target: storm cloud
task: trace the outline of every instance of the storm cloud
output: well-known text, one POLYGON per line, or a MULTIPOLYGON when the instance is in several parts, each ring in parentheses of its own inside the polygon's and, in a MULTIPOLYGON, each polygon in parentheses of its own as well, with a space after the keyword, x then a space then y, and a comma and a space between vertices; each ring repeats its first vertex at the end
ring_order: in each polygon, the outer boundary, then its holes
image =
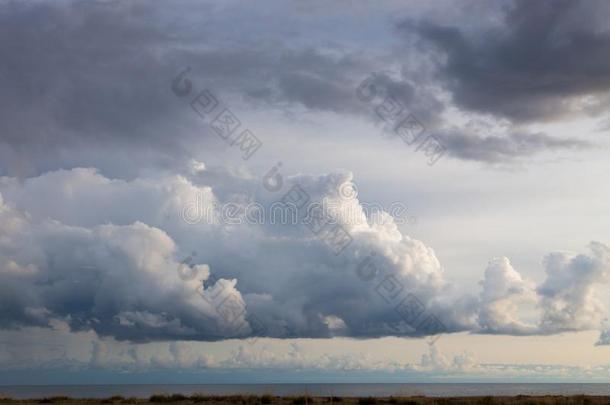
POLYGON ((564 1, 550 0, 531 2, 518 0, 504 6, 504 14, 499 24, 467 27, 456 24, 442 24, 429 20, 404 22, 398 25, 402 33, 419 35, 423 42, 443 56, 437 60, 438 76, 452 95, 455 102, 464 109, 493 114, 517 122, 545 121, 574 114, 601 115, 606 107, 610 85, 610 36, 606 24, 610 9, 607 3, 602 1, 564 1))
POLYGON ((505 25, 476 43, 458 27, 446 27, 418 16, 416 22, 401 24, 397 37, 420 38, 430 45, 422 49, 409 48, 407 56, 386 51, 372 56, 350 44, 290 43, 287 37, 269 39, 269 33, 258 26, 247 40, 235 40, 230 33, 232 5, 225 9, 191 1, 178 1, 169 10, 160 2, 2 2, 0 16, 0 83, 3 89, 0 99, 0 157, 2 173, 24 177, 62 168, 94 165, 113 176, 131 178, 148 169, 177 169, 176 160, 192 157, 198 152, 212 153, 224 150, 210 132, 170 90, 171 79, 189 65, 191 79, 198 86, 212 88, 217 96, 265 110, 335 114, 343 119, 366 118, 372 125, 380 121, 371 107, 356 98, 356 88, 374 72, 379 86, 424 124, 431 133, 440 133, 451 158, 487 162, 508 161, 549 151, 559 152, 584 146, 585 142, 576 138, 562 139, 549 134, 541 135, 519 127, 500 140, 488 133, 477 139, 459 134, 469 133, 464 127, 455 129, 443 114, 453 106, 506 117, 517 122, 545 119, 571 112, 600 113, 605 105, 606 71, 606 35, 599 24, 578 25, 573 21, 605 13, 603 4, 516 3, 505 16, 505 25), (432 48, 446 56, 444 64, 414 63, 427 60, 432 48), (450 90, 452 101, 442 95, 440 89, 450 90), (588 102, 577 102, 576 97, 593 96, 588 102), (198 15, 197 21, 185 16, 198 15))

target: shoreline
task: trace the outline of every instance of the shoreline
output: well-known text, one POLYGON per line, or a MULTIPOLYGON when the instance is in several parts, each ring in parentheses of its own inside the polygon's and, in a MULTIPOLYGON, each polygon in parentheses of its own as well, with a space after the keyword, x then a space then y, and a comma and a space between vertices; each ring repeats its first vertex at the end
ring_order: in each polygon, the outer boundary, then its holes
POLYGON ((65 396, 58 396, 35 399, 17 399, 0 396, 0 404, 29 405, 41 404, 72 405, 155 405, 164 404, 187 405, 197 404, 224 405, 230 404, 253 405, 299 405, 320 404, 365 405, 388 404, 407 405, 460 404, 464 405, 471 404, 491 405, 496 404, 508 404, 549 405, 554 404, 581 405, 610 404, 610 396, 588 395, 522 395, 508 396, 504 395, 468 396, 445 396, 441 397, 417 396, 381 396, 355 397, 298 395, 294 396, 276 396, 271 394, 257 395, 195 395, 187 396, 179 394, 170 395, 156 394, 146 398, 142 398, 115 396, 104 398, 72 398, 65 396))

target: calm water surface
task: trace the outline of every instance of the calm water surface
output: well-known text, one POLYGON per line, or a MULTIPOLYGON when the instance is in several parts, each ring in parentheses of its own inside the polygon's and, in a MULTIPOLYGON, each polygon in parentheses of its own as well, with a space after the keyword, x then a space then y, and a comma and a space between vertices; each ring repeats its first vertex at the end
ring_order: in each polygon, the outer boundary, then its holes
POLYGON ((120 395, 127 397, 147 397, 156 393, 191 395, 197 393, 218 395, 241 394, 271 394, 285 396, 300 395, 305 393, 315 396, 335 395, 340 396, 410 396, 414 395, 439 396, 521 395, 542 395, 546 394, 565 395, 585 394, 594 395, 610 395, 610 384, 584 384, 580 383, 568 384, 516 384, 510 383, 502 384, 490 383, 472 384, 451 384, 445 383, 423 384, 418 383, 408 384, 355 384, 225 384, 203 385, 86 385, 64 386, 0 386, 0 394, 16 398, 38 398, 57 395, 96 398, 120 395))

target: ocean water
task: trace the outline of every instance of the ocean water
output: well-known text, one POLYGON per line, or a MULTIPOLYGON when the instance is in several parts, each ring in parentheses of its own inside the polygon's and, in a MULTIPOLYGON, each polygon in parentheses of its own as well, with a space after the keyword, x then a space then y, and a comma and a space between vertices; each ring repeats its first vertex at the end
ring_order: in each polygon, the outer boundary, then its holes
POLYGON ((378 396, 413 396, 417 395, 434 396, 475 396, 498 395, 512 396, 517 395, 574 395, 578 394, 599 395, 610 395, 610 384, 602 383, 572 383, 568 384, 548 383, 523 384, 513 383, 453 383, 371 384, 348 383, 344 384, 225 384, 203 385, 108 385, 18 386, 0 386, 0 395, 23 399, 63 395, 78 398, 98 398, 118 395, 144 398, 156 393, 189 395, 198 393, 211 395, 268 394, 287 396, 307 394, 314 396, 350 396, 355 397, 378 396))

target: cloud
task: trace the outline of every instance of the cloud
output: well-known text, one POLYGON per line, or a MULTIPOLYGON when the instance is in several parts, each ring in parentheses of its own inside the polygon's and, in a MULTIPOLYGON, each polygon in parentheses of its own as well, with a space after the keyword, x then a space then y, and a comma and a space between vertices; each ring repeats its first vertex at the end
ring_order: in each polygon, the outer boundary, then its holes
POLYGON ((189 178, 178 176, 127 181, 107 178, 90 168, 52 172, 20 182, 13 178, 1 178, 0 234, 1 326, 7 329, 30 326, 51 327, 53 322, 64 321, 74 331, 94 330, 98 335, 133 341, 182 340, 219 340, 236 337, 263 336, 284 338, 349 336, 354 337, 421 336, 460 331, 502 334, 547 334, 597 328, 604 310, 595 290, 608 282, 608 247, 600 243, 591 243, 591 255, 550 254, 545 260, 546 280, 537 286, 523 278, 504 257, 491 261, 486 271, 479 297, 460 292, 445 276, 443 269, 432 248, 401 233, 391 217, 384 213, 366 214, 356 196, 346 196, 340 191, 353 180, 351 173, 286 176, 282 191, 267 191, 258 180, 241 173, 218 171, 200 166, 189 178), (299 223, 277 221, 249 222, 238 216, 254 201, 267 212, 280 201, 294 197, 295 185, 306 192, 309 203, 323 201, 331 207, 326 221, 348 233, 351 242, 335 255, 336 240, 311 231, 301 215, 299 223), (537 321, 522 322, 524 307, 531 305, 541 314, 537 321), (216 193, 215 181, 224 184, 216 193), (222 212, 230 205, 232 215, 222 212))
POLYGON ((0 173, 23 177, 61 168, 93 165, 117 177, 132 178, 151 168, 175 168, 177 161, 203 151, 212 152, 221 148, 216 136, 196 115, 183 100, 178 100, 171 90, 171 82, 187 65, 191 67, 190 76, 197 92, 207 87, 221 100, 244 104, 249 108, 286 108, 356 114, 364 114, 366 110, 354 95, 356 84, 372 70, 367 59, 341 48, 331 49, 321 46, 280 44, 259 38, 264 35, 258 30, 252 33, 252 44, 225 38, 234 17, 224 9, 190 1, 177 1, 172 12, 160 1, 137 1, 127 4, 112 2, 85 3, 76 1, 44 2, 4 2, 0 7, 0 59, 9 61, 0 68, 0 84, 4 90, 0 98, 0 162, 0 173), (212 33, 209 27, 223 20, 225 24, 212 33), (198 15, 197 21, 191 21, 189 15, 198 15))
MULTIPOLYGON (((574 139, 556 139, 547 135, 516 130, 504 136, 475 136, 466 130, 449 130, 441 115, 453 104, 439 90, 443 81, 428 73, 427 54, 411 47, 406 58, 399 55, 385 56, 383 66, 374 55, 356 52, 347 45, 327 46, 313 43, 288 45, 255 39, 266 35, 258 31, 252 33, 252 44, 226 39, 224 28, 211 32, 205 23, 230 20, 225 11, 186 1, 175 3, 176 10, 189 10, 175 21, 159 1, 122 4, 113 2, 89 3, 67 2, 4 3, 0 15, 0 58, 9 62, 0 68, 0 85, 5 89, 0 97, 0 163, 0 172, 22 178, 58 169, 92 165, 114 177, 133 178, 154 169, 181 170, 184 161, 203 153, 213 153, 225 147, 184 101, 171 93, 171 81, 186 65, 190 66, 189 77, 197 91, 209 87, 219 99, 250 109, 327 112, 339 115, 341 119, 360 117, 379 123, 373 106, 358 100, 356 90, 361 82, 375 72, 373 83, 385 96, 391 96, 443 141, 451 156, 458 159, 494 162, 532 155, 547 150, 579 149, 590 145, 574 139), (201 24, 195 24, 184 14, 201 16, 201 24)), ((499 108, 510 95, 503 92, 502 99, 480 101, 485 108, 499 108)), ((422 23, 417 33, 435 42, 435 29, 422 23)), ((537 98, 523 95, 513 104, 534 111, 523 101, 537 98)), ((446 81, 461 83, 459 74, 448 71, 446 81)), ((489 89, 486 82, 475 89, 489 89)))
POLYGON ((593 147, 591 143, 574 138, 563 138, 552 137, 543 133, 509 132, 502 135, 481 135, 460 131, 462 130, 440 131, 434 134, 446 149, 449 155, 465 160, 470 160, 491 163, 503 163, 545 152, 550 152, 564 150, 580 150, 593 147))
POLYGON ((467 373, 471 374, 477 372, 482 372, 482 365, 477 362, 473 354, 466 352, 454 356, 452 360, 448 359, 442 352, 439 346, 435 344, 428 345, 428 353, 424 353, 421 357, 420 363, 412 366, 412 368, 418 371, 423 372, 450 373, 467 373))
MULTIPOLYGON (((27 238, 30 244, 29 256, 14 252, 8 257, 13 247, 3 246, 3 262, 17 267, 16 271, 2 271, 1 277, 3 281, 0 306, 3 310, 2 327, 11 328, 34 325, 51 327, 53 320, 62 320, 68 323, 73 331, 93 330, 101 336, 113 336, 134 341, 176 338, 204 338, 221 330, 228 335, 240 333, 214 310, 213 306, 205 298, 210 292, 197 293, 201 280, 182 281, 174 269, 178 264, 170 259, 175 245, 164 232, 137 222, 127 226, 106 225, 88 229, 68 227, 53 221, 25 227, 19 237, 27 238), (22 271, 15 262, 28 262, 36 271, 22 271)), ((226 280, 218 280, 233 294, 240 298, 232 283, 226 280)))
POLYGON ((600 332, 600 335, 597 342, 594 344, 597 346, 605 346, 610 345, 610 333, 608 330, 604 330, 600 332))
POLYGON ((180 176, 126 181, 106 178, 92 169, 61 170, 20 182, 13 178, 0 178, 1 209, 0 260, 2 327, 51 326, 53 321, 64 321, 75 331, 93 330, 100 335, 134 341, 179 339, 214 340, 255 335, 275 337, 335 337, 423 336, 440 332, 472 331, 482 333, 525 335, 596 329, 605 310, 595 291, 608 282, 608 246, 592 242, 590 255, 549 254, 545 260, 546 280, 537 286, 522 277, 505 258, 494 259, 486 269, 480 297, 461 293, 444 275, 443 269, 432 248, 401 233, 391 217, 384 213, 365 214, 357 198, 341 194, 342 186, 351 182, 351 173, 335 173, 321 176, 301 175, 286 177, 282 191, 268 192, 257 180, 242 173, 218 172, 201 165, 190 178, 180 176), (310 202, 325 201, 332 209, 329 218, 347 232, 352 242, 337 256, 328 240, 311 232, 306 223, 274 221, 248 222, 241 217, 221 213, 229 205, 236 214, 255 201, 268 212, 297 187, 306 192, 310 202), (525 309, 532 307, 540 313, 538 320, 521 321, 525 309), (423 319, 433 315, 443 329, 433 330, 423 319), (220 310, 216 296, 227 298, 233 309, 220 310), (218 194, 214 183, 223 183, 218 194), (183 220, 188 212, 194 221, 183 220), (43 205, 38 196, 46 196, 43 205), (374 219, 385 214, 384 221, 374 219))
MULTIPOLYGON (((418 361, 409 361, 407 356, 375 356, 365 352, 345 352, 343 346, 339 352, 327 349, 321 352, 314 342, 278 342, 265 338, 254 346, 237 342, 225 342, 231 349, 218 351, 220 343, 174 341, 137 344, 116 341, 110 338, 100 339, 92 332, 70 332, 67 325, 57 322, 52 330, 32 327, 19 331, 2 331, 1 337, 4 344, 0 346, 0 363, 4 371, 30 370, 49 371, 54 373, 114 371, 119 372, 124 376, 137 373, 144 379, 147 372, 195 373, 196 377, 224 375, 228 372, 249 371, 262 372, 275 371, 285 376, 295 373, 300 376, 303 371, 314 371, 323 378, 341 373, 344 377, 368 371, 382 373, 386 376, 431 378, 456 377, 494 380, 499 378, 528 379, 562 378, 568 380, 576 378, 588 381, 593 378, 602 381, 609 376, 609 366, 581 366, 538 364, 482 363, 470 352, 448 354, 443 346, 438 344, 428 345, 418 361)), ((372 345, 385 343, 371 342, 372 345)))
POLYGON ((489 331, 494 333, 523 334, 531 333, 535 331, 534 325, 527 325, 519 320, 518 305, 528 301, 536 301, 532 283, 525 280, 511 265, 507 258, 503 257, 491 261, 486 269, 484 279, 481 283, 483 288, 479 313, 479 324, 483 333, 489 331))
MULTIPOLYGON (((491 262, 486 271, 481 298, 481 307, 479 311, 479 323, 484 333, 493 333, 517 335, 546 335, 572 331, 597 330, 601 324, 607 309, 600 298, 600 287, 608 284, 608 276, 610 269, 610 247, 598 242, 592 242, 589 246, 591 254, 574 254, 562 252, 549 253, 544 259, 546 279, 535 287, 531 281, 525 280, 510 264, 507 258, 499 258, 491 262), (539 315, 535 325, 522 322, 519 317, 524 313, 518 309, 528 303, 533 304, 539 315)), ((605 337, 603 332, 598 343, 603 344, 605 337)))
POLYGON ((344 197, 340 192, 341 185, 351 181, 351 173, 339 173, 320 176, 301 175, 287 178, 282 192, 272 195, 257 184, 257 180, 223 174, 224 190, 217 195, 212 187, 203 184, 210 176, 207 169, 199 172, 194 183, 181 176, 128 181, 107 179, 92 169, 74 169, 54 172, 20 182, 13 178, 0 178, 0 192, 6 201, 2 206, 2 286, 3 327, 49 326, 54 319, 66 321, 74 331, 93 329, 100 335, 135 341, 178 339, 214 340, 258 334, 277 337, 376 336, 395 334, 418 335, 427 333, 409 328, 401 330, 392 327, 402 319, 394 308, 408 292, 412 293, 451 330, 463 330, 464 318, 442 313, 442 308, 451 306, 450 297, 440 294, 448 289, 442 269, 433 251, 421 242, 402 235, 389 215, 383 222, 367 218, 357 199, 344 197), (262 225, 232 222, 218 211, 229 203, 237 210, 253 200, 267 207, 276 203, 296 184, 308 192, 311 201, 326 201, 333 209, 334 224, 341 225, 353 237, 353 244, 342 254, 336 256, 328 242, 312 233, 305 225, 266 222, 262 225), (364 282, 357 276, 356 269, 370 252, 375 252, 380 272, 377 279, 364 282), (219 291, 243 311, 229 315, 219 309, 214 300, 219 291), (379 285, 390 278, 402 296, 381 296, 379 285), (185 208, 195 203, 202 214, 192 223, 183 220, 185 208), (183 280, 178 270, 185 265, 180 263, 188 254, 193 276, 183 280), (254 332, 249 322, 254 314, 265 330, 254 332), (39 204, 39 195, 45 195, 45 204, 39 204), (29 248, 26 253, 20 247, 27 244, 29 248))
POLYGON ((91 147, 120 152, 120 147, 126 148, 149 143, 149 158, 160 160, 184 150, 184 145, 166 135, 178 130, 179 125, 166 118, 177 115, 180 107, 170 95, 169 86, 174 62, 160 57, 160 53, 169 36, 153 29, 144 22, 155 14, 138 4, 59 2, 40 2, 34 3, 4 2, 0 15, 1 58, 8 61, 0 70, 0 82, 5 90, 0 98, 2 139, 0 143, 0 155, 5 163, 2 168, 4 172, 26 175, 57 166, 58 159, 64 164, 76 163, 79 158, 64 151, 78 151, 91 161, 104 159, 99 154, 92 156, 91 147))
POLYGON ((482 23, 472 27, 448 22, 443 24, 426 19, 419 21, 404 21, 398 28, 409 36, 414 33, 438 53, 437 73, 457 104, 464 109, 504 117, 516 122, 543 121, 573 114, 596 115, 605 112, 610 84, 610 59, 606 57, 610 48, 610 37, 604 25, 610 10, 604 1, 540 1, 535 3, 518 0, 505 7, 500 23, 487 27, 482 23))
POLYGON ((600 243, 590 243, 591 255, 575 255, 563 253, 554 253, 547 256, 544 262, 547 278, 537 290, 542 299, 541 306, 544 311, 541 322, 541 327, 545 330, 552 332, 578 330, 589 328, 594 329, 600 325, 605 312, 605 307, 598 294, 599 287, 608 283, 610 271, 610 247, 600 243))

